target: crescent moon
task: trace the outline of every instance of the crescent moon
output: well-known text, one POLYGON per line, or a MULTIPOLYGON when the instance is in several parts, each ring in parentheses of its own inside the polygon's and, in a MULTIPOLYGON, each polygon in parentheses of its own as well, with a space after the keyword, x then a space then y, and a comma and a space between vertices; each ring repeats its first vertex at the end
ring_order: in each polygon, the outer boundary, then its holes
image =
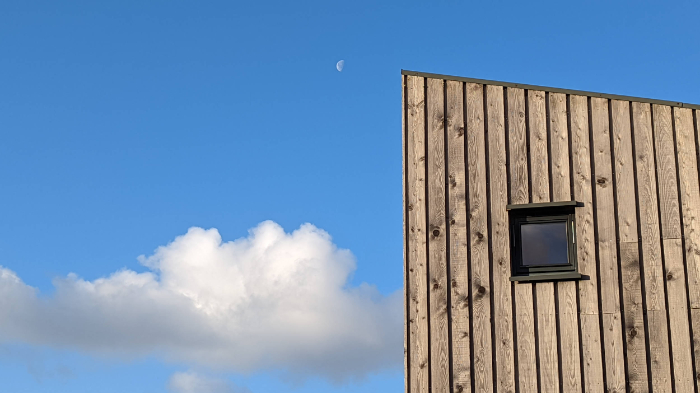
POLYGON ((343 70, 344 66, 344 60, 339 60, 336 65, 336 69, 340 72, 343 70))

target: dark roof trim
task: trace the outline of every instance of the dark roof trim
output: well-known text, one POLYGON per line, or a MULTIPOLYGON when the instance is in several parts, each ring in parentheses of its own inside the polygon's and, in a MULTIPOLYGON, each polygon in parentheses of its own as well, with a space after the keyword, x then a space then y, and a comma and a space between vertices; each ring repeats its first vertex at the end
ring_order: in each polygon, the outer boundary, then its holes
POLYGON ((499 86, 518 88, 530 90, 535 90, 551 92, 586 96, 603 98, 626 101, 641 102, 678 107, 696 109, 700 109, 700 105, 678 102, 635 97, 575 90, 548 87, 488 80, 470 78, 420 72, 405 70, 401 70, 402 75, 418 76, 422 77, 440 79, 499 86))

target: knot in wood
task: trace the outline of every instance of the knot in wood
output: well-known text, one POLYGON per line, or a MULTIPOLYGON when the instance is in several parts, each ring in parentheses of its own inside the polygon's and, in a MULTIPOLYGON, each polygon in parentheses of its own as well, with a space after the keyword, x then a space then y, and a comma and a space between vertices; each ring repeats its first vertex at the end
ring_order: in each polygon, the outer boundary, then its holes
POLYGON ((631 328, 629 332, 629 334, 630 338, 634 338, 636 337, 638 333, 636 329, 637 328, 631 328))
POLYGON ((457 133, 458 137, 462 137, 464 134, 464 127, 460 127, 457 129, 457 133))
POLYGON ((668 273, 667 271, 667 275, 666 277, 668 281, 672 280, 674 278, 673 273, 669 271, 668 273))
POLYGON ((436 228, 437 229, 433 229, 432 233, 434 237, 438 237, 440 234, 440 230, 436 228))
POLYGON ((456 279, 453 278, 451 281, 451 284, 452 288, 457 288, 458 285, 456 279))
POLYGON ((596 181, 597 184, 602 187, 606 187, 607 183, 607 178, 603 177, 599 177, 596 181))
POLYGON ((477 232, 476 235, 477 239, 480 241, 482 241, 484 237, 484 236, 481 232, 477 232))
POLYGON ((456 221, 455 219, 451 219, 450 224, 453 225, 457 222, 456 221))
POLYGON ((484 286, 480 286, 477 291, 479 295, 484 295, 486 291, 486 288, 484 286))

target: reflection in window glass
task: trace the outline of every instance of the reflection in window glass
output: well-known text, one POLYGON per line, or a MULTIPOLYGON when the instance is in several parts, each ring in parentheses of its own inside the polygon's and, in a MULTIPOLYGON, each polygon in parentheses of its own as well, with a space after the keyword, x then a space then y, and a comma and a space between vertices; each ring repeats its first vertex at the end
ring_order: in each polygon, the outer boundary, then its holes
POLYGON ((547 223, 525 223, 520 226, 521 236, 521 253, 523 266, 550 265, 560 265, 568 263, 567 239, 566 222, 549 222, 547 223))

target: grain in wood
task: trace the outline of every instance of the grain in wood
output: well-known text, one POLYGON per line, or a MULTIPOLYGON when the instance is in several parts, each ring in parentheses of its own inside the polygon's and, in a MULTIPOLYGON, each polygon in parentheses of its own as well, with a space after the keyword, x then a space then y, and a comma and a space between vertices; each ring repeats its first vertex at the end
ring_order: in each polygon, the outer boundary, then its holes
MULTIPOLYGON (((511 189, 511 204, 525 204, 529 202, 528 170, 528 157, 524 89, 508 88, 508 124, 510 171, 509 178, 511 189)), ((517 343, 518 375, 518 385, 521 392, 537 392, 537 366, 535 347, 533 293, 533 283, 517 283, 515 287, 515 315, 517 343)))
POLYGON ((625 101, 611 100, 612 138, 614 146, 615 168, 615 184, 617 195, 617 206, 618 235, 620 240, 620 261, 619 265, 622 281, 622 294, 625 324, 624 329, 626 348, 628 386, 636 392, 648 392, 648 384, 645 329, 641 285, 636 212, 636 198, 634 184, 634 166, 632 150, 631 124, 629 106, 629 102, 625 101))
POLYGON ((446 121, 447 127, 446 132, 448 155, 449 232, 451 281, 450 286, 451 293, 452 355, 451 361, 453 370, 453 393, 467 393, 471 391, 470 338, 469 305, 469 284, 467 250, 468 250, 467 234, 465 150, 464 105, 463 83, 454 81, 447 81, 447 90, 446 121))
POLYGON ((687 287, 691 315, 694 367, 695 384, 700 380, 700 375, 697 370, 700 365, 700 329, 698 317, 698 310, 700 310, 700 197, 699 193, 695 127, 693 123, 693 112, 689 109, 675 109, 674 113, 676 133, 676 148, 678 157, 679 175, 679 189, 683 228, 683 233, 687 287))
POLYGON ((683 222, 683 234, 685 242, 685 252, 688 278, 690 307, 694 309, 700 309, 700 198, 698 180, 698 173, 694 126, 692 112, 687 109, 677 109, 676 114, 676 133, 677 137, 676 146, 678 153, 679 176, 680 192, 683 222))
MULTIPOLYGON (((406 161, 407 156, 406 147, 406 127, 405 104, 407 97, 405 96, 406 90, 406 76, 401 75, 402 109, 402 157, 405 161, 402 161, 402 198, 404 211, 402 223, 403 235, 403 276, 406 281, 408 272, 407 265, 407 247, 406 224, 407 219, 406 208, 406 185, 406 161)), ((404 393, 409 393, 408 378, 409 373, 408 366, 408 358, 409 354, 408 349, 408 300, 407 296, 408 292, 408 286, 404 280, 403 291, 404 328, 404 393)))
MULTIPOLYGON (((541 390, 555 392, 559 391, 558 364, 558 346, 556 340, 551 339, 557 335, 556 324, 556 312, 554 294, 554 282, 542 282, 535 285, 536 297, 538 338, 537 342, 539 355, 538 363, 541 390)), ((549 160, 546 111, 545 93, 541 91, 528 91, 530 142, 530 165, 532 176, 532 202, 549 202, 549 160)))
POLYGON ((549 179, 548 156, 547 135, 545 93, 541 91, 528 91, 528 97, 530 144, 530 163, 532 190, 532 196, 531 200, 533 203, 549 201, 549 179))
MULTIPOLYGON (((700 309, 691 309, 691 317, 693 334, 694 352, 693 356, 694 356, 696 366, 700 361, 700 336, 696 332, 700 331, 700 309)), ((696 371, 694 377, 695 377, 696 389, 698 388, 698 384, 700 380, 700 372, 696 371)))
POLYGON ((591 130, 593 137, 593 155, 595 178, 596 212, 596 222, 598 237, 598 253, 601 301, 603 317, 603 336, 606 373, 606 389, 610 392, 625 392, 625 372, 622 327, 619 292, 617 249, 615 218, 615 209, 609 123, 608 103, 606 99, 600 98, 591 98, 591 130))
POLYGON ((528 146, 526 124, 524 90, 516 88, 507 88, 508 110, 508 129, 507 134, 509 138, 509 151, 511 199, 510 203, 515 204, 525 204, 529 202, 528 170, 528 146))
MULTIPOLYGON (((577 305, 576 299, 577 295, 576 283, 572 281, 562 281, 555 284, 556 295, 558 299, 558 309, 561 368, 561 386, 563 392, 581 392, 581 384, 577 305)), ((549 93, 550 131, 550 141, 552 184, 552 201, 571 201, 571 189, 569 159, 569 148, 567 106, 567 98, 565 94, 555 93, 549 93)))
POLYGON ((552 184, 552 201, 569 201, 571 197, 569 162, 568 128, 567 111, 567 98, 565 94, 557 93, 549 93, 550 135, 550 140, 552 184))
POLYGON ((638 242, 636 211, 636 196, 634 192, 635 188, 634 158, 632 154, 632 147, 631 124, 629 102, 625 101, 611 100, 612 127, 615 161, 615 180, 618 198, 617 208, 619 237, 621 242, 638 242))
POLYGON ((451 383, 449 374, 448 313, 447 294, 448 288, 447 273, 446 216, 445 208, 446 204, 445 175, 444 122, 445 124, 444 81, 437 79, 427 79, 428 153, 427 159, 428 203, 428 249, 430 320, 430 340, 431 390, 438 392, 449 392, 449 387, 451 383))
POLYGON ((620 242, 620 265, 622 273, 626 350, 628 387, 635 392, 648 392, 648 383, 645 330, 644 321, 644 311, 641 296, 641 286, 639 270, 639 243, 635 242, 620 242))
POLYGON ((494 321, 497 392, 514 392, 515 388, 514 375, 513 330, 510 255, 510 243, 507 207, 508 201, 508 183, 506 165, 506 151, 505 120, 503 88, 496 86, 488 86, 486 94, 487 100, 487 114, 489 174, 489 180, 491 243, 491 256, 494 306, 493 312, 496 317, 494 321))
POLYGON ((598 308, 597 268, 595 258, 595 246, 593 212, 593 199, 592 194, 588 112, 587 97, 571 95, 570 99, 572 166, 574 189, 574 199, 583 205, 576 208, 576 237, 577 257, 580 273, 589 279, 579 281, 579 300, 581 339, 584 374, 584 392, 599 392, 604 390, 603 369, 598 308))
POLYGON ((467 109, 467 146, 469 190, 469 209, 471 277, 472 321, 473 330, 472 334, 474 371, 472 375, 475 391, 482 392, 491 392, 493 388, 492 365, 491 322, 491 315, 490 298, 491 294, 490 281, 490 264, 488 252, 488 242, 486 182, 485 136, 483 104, 483 85, 470 83, 466 85, 467 109))
POLYGON ((649 351, 651 363, 651 369, 652 387, 654 392, 671 392, 669 349, 664 290, 657 202, 654 146, 652 134, 651 113, 650 104, 633 102, 632 106, 633 118, 633 134, 635 149, 639 225, 642 244, 642 257, 649 337, 649 351))
POLYGON ((408 165, 407 171, 408 187, 407 203, 408 217, 408 230, 409 306, 409 338, 411 355, 409 385, 412 393, 429 393, 428 344, 427 261, 425 187, 425 129, 424 81, 423 77, 407 76, 407 123, 408 130, 407 143, 408 165))
POLYGON ((553 392, 559 392, 558 357, 558 351, 556 319, 556 311, 554 299, 554 286, 552 282, 546 282, 536 284, 537 296, 537 311, 538 333, 539 357, 539 365, 541 388, 542 391, 553 392))
POLYGON ((680 239, 681 233, 676 175, 675 154, 671 113, 671 107, 664 105, 652 105, 654 126, 653 127, 654 132, 659 203, 661 222, 661 234, 664 239, 680 239))
POLYGON ((669 324, 671 337, 675 392, 693 392, 694 384, 691 346, 690 323, 688 316, 685 278, 683 260, 683 248, 681 239, 664 239, 665 275, 667 286, 668 308, 670 317, 669 324))

